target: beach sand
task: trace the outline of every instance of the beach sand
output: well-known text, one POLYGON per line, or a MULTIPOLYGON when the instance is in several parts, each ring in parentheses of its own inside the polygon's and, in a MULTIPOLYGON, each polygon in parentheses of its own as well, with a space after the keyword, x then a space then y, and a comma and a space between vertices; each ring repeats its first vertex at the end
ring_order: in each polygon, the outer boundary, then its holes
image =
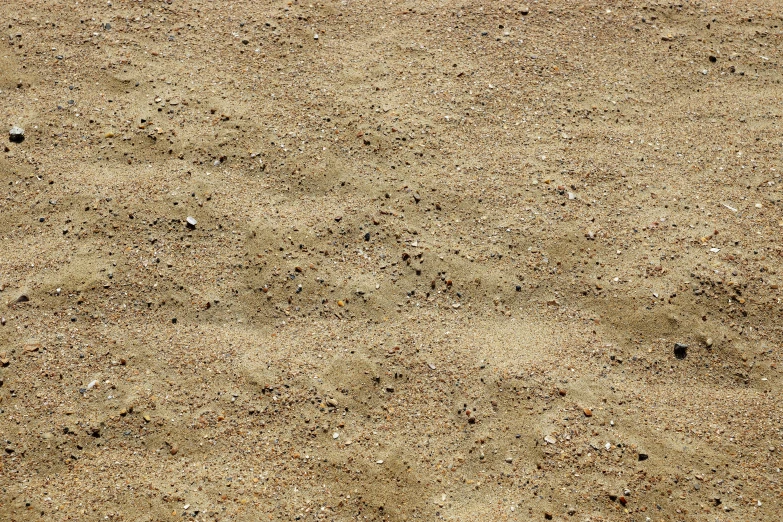
POLYGON ((0 155, 0 519, 9 521, 344 520, 776 521, 783 511, 781 363, 783 232, 780 170, 783 18, 777 2, 380 2, 76 1, 8 0, 0 13, 0 102, 4 125, 0 155), (24 130, 23 142, 7 133, 14 125, 24 130))

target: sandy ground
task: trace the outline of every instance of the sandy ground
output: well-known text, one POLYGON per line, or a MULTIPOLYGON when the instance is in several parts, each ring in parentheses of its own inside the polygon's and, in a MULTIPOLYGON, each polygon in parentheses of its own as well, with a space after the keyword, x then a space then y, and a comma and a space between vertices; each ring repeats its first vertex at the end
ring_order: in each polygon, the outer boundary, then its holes
POLYGON ((0 109, 4 126, 0 151, 0 519, 9 521, 422 520, 778 521, 783 511, 781 361, 783 230, 781 191, 783 21, 779 1, 649 2, 303 2, 7 0, 0 11, 0 109), (10 141, 12 126, 24 128, 24 141, 10 141))

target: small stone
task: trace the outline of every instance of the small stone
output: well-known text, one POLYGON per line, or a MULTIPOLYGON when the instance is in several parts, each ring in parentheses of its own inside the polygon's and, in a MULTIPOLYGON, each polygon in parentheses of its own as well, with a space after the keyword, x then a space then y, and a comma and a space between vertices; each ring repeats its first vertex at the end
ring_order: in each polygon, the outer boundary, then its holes
POLYGON ((644 461, 648 459, 649 457, 649 455, 645 453, 639 453, 638 456, 638 460, 640 461, 644 461))
POLYGON ((189 215, 186 219, 188 229, 195 229, 195 228, 197 224, 197 220, 194 218, 190 216, 189 215))
POLYGON ((339 300, 338 299, 337 304, 340 307, 344 307, 345 303, 343 302, 345 301, 339 300))
POLYGON ((521 6, 519 10, 520 14, 521 14, 524 16, 528 15, 530 11, 528 6, 521 6))
POLYGON ((677 359, 685 359, 687 355, 687 353, 688 345, 687 345, 680 343, 675 343, 674 348, 674 354, 677 359))
POLYGON ((24 139, 25 130, 17 126, 13 126, 9 132, 9 137, 10 141, 16 143, 21 143, 24 139))
POLYGON ((548 435, 544 437, 544 441, 552 445, 556 444, 557 441, 556 438, 551 435, 548 435))
POLYGON ((32 353, 36 352, 41 348, 41 344, 36 342, 31 342, 33 343, 28 343, 23 346, 23 348, 24 352, 28 353, 32 353))
POLYGON ((151 421, 151 417, 147 414, 146 413, 143 417, 144 421, 148 423, 151 421))
POLYGON ((334 399, 330 398, 325 401, 327 406, 334 408, 335 408, 338 406, 338 402, 334 399))
POLYGON ((178 446, 175 445, 170 448, 170 454, 172 455, 176 455, 178 452, 178 446))
POLYGON ((553 515, 551 513, 547 512, 544 513, 544 518, 547 520, 551 520, 553 519, 553 515))
POLYGON ((558 392, 560 396, 566 396, 567 392, 565 389, 559 389, 558 392))
POLYGON ((506 457, 505 462, 507 463, 511 463, 513 462, 513 458, 509 456, 510 457, 506 457))
POLYGON ((713 346, 713 339, 711 338, 707 338, 706 342, 705 340, 706 347, 710 348, 711 347, 713 346))
POLYGON ((592 417, 592 413, 591 409, 587 408, 584 408, 583 411, 585 416, 588 417, 592 417))
POLYGON ((22 294, 15 300, 15 304, 27 302, 31 301, 30 300, 28 296, 24 294, 22 294))
POLYGON ((319 35, 318 34, 314 34, 313 38, 315 39, 313 40, 317 40, 319 39, 319 35))

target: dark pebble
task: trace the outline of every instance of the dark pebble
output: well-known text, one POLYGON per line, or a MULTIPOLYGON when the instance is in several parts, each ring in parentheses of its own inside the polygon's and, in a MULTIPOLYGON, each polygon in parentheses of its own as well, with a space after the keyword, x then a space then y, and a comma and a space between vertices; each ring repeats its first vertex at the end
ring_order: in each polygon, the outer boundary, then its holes
POLYGON ((674 348, 674 354, 677 359, 685 359, 687 355, 687 353, 688 345, 683 344, 679 343, 675 343, 674 348))

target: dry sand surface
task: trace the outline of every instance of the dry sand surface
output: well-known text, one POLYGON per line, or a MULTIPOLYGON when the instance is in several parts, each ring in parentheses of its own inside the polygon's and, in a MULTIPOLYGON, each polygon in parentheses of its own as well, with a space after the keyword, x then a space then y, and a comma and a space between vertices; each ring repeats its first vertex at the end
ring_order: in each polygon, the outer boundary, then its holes
POLYGON ((0 517, 2 521, 344 520, 777 521, 783 511, 782 439, 783 213, 781 194, 783 21, 780 1, 509 2, 498 1, 306 2, 5 0, 0 11, 0 107, 3 125, 0 152, 0 517))

